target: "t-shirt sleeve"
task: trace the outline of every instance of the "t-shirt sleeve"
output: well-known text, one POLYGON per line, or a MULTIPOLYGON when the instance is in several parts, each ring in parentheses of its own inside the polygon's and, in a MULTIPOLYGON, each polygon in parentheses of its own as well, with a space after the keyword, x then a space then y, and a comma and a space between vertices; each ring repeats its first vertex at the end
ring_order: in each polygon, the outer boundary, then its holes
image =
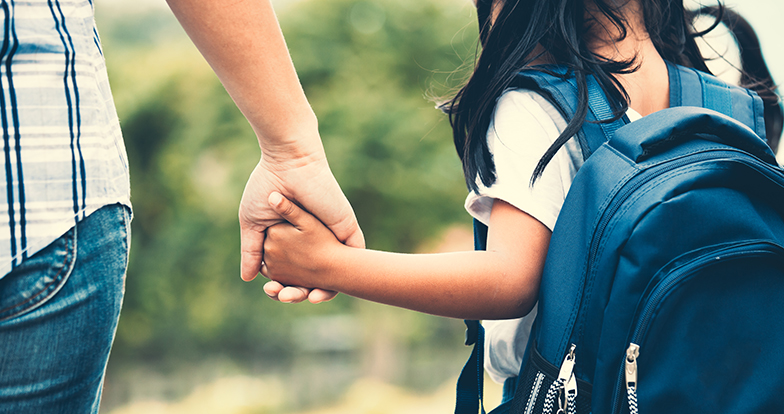
POLYGON ((469 193, 465 203, 466 210, 475 218, 484 224, 488 223, 494 200, 500 199, 530 215, 552 230, 574 176, 582 161, 579 145, 573 140, 568 141, 556 154, 534 185, 530 185, 533 172, 542 156, 558 137, 566 124, 557 109, 539 94, 527 90, 509 90, 499 98, 487 135, 488 144, 495 165, 496 181, 488 187, 477 180, 478 191, 469 193))

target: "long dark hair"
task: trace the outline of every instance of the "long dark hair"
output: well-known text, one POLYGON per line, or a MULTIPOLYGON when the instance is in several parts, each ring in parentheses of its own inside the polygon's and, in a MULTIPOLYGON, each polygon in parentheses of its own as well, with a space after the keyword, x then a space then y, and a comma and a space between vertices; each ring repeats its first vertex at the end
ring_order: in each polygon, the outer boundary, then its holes
MULTIPOLYGON (((482 50, 470 79, 447 105, 455 146, 462 162, 466 183, 471 190, 477 190, 476 177, 487 187, 495 181, 495 168, 487 143, 487 132, 498 97, 512 85, 518 72, 543 56, 543 49, 552 63, 566 66, 575 78, 578 89, 579 105, 565 129, 541 158, 531 179, 532 185, 556 153, 582 127, 588 108, 586 75, 593 74, 610 101, 617 118, 628 110, 628 95, 613 75, 633 72, 638 67, 635 60, 617 61, 597 55, 588 48, 586 41, 593 19, 586 16, 585 0, 504 0, 492 26, 489 21, 491 0, 477 0, 482 50)), ((695 40, 720 24, 725 11, 721 3, 709 12, 721 17, 709 28, 695 33, 692 23, 699 12, 686 11, 681 0, 641 0, 640 4, 648 34, 662 57, 671 62, 709 72, 695 40)), ((627 36, 627 24, 620 9, 627 1, 607 0, 593 0, 596 10, 607 18, 618 30, 620 41, 627 36)))

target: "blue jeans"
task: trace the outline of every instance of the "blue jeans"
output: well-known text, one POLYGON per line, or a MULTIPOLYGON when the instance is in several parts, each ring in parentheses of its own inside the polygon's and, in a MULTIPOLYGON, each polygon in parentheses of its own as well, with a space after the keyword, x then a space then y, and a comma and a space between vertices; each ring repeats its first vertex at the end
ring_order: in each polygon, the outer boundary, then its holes
POLYGON ((130 209, 116 204, 103 207, 90 215, 50 245, 23 262, 20 266, 0 280, 0 413, 26 414, 31 413, 97 413, 105 369, 114 337, 122 303, 130 239, 130 209))

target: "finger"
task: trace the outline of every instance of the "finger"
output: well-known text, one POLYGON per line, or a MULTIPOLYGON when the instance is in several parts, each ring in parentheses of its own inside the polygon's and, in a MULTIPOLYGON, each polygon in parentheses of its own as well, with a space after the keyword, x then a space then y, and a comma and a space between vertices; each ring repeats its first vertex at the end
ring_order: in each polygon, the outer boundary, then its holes
POLYGON ((278 282, 274 281, 268 281, 263 288, 265 293, 269 298, 274 300, 278 300, 278 296, 280 291, 285 287, 278 282))
POLYGON ((285 286, 278 294, 278 300, 285 303, 299 303, 307 299, 310 292, 310 289, 294 286, 285 286))
MULTIPOLYGON (((280 292, 287 287, 285 287, 277 281, 268 281, 264 286, 265 294, 271 299, 281 301, 279 298, 280 292)), ((318 303, 332 299, 337 293, 334 292, 324 291, 318 289, 314 289, 310 294, 305 297, 313 303, 318 303), (317 293, 318 302, 313 302, 314 292, 318 291, 323 293, 317 293)), ((300 302, 304 300, 298 300, 301 293, 308 290, 305 288, 291 287, 295 289, 287 290, 287 293, 284 293, 284 297, 285 301, 290 302, 295 301, 300 302)))
POLYGON ((268 199, 270 206, 283 218, 297 228, 308 224, 310 220, 315 220, 314 217, 303 210, 278 192, 272 192, 268 199))
POLYGON ((356 217, 351 209, 349 204, 349 209, 342 217, 342 219, 336 222, 325 222, 325 224, 341 242, 351 247, 360 248, 365 248, 365 242, 363 234, 358 224, 356 217))
POLYGON ((245 229, 241 228, 241 278, 245 281, 251 281, 256 277, 260 270, 263 257, 263 249, 265 233, 250 229, 245 229))
POLYGON ((313 289, 308 296, 309 301, 314 304, 325 302, 331 300, 337 296, 338 292, 320 289, 313 289))

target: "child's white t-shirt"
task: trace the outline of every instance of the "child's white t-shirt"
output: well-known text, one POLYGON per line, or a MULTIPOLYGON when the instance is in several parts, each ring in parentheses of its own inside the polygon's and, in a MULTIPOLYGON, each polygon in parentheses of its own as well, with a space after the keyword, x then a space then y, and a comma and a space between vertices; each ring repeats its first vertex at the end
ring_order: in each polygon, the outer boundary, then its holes
MULTIPOLYGON (((488 224, 491 210, 495 199, 503 200, 535 218, 552 231, 572 181, 583 161, 580 147, 576 140, 570 140, 558 151, 534 186, 529 186, 532 174, 541 157, 557 138, 566 126, 566 122, 555 107, 538 93, 521 89, 507 90, 498 100, 488 131, 487 141, 495 166, 496 180, 490 187, 486 187, 477 179, 478 191, 469 193, 465 203, 466 210, 482 223, 488 224)), ((535 306, 531 313, 519 319, 482 322, 486 330, 485 343, 485 368, 492 379, 498 383, 518 375, 522 362, 523 356, 537 308, 535 306)), ((629 108, 627 115, 632 122, 641 116, 629 108)))

